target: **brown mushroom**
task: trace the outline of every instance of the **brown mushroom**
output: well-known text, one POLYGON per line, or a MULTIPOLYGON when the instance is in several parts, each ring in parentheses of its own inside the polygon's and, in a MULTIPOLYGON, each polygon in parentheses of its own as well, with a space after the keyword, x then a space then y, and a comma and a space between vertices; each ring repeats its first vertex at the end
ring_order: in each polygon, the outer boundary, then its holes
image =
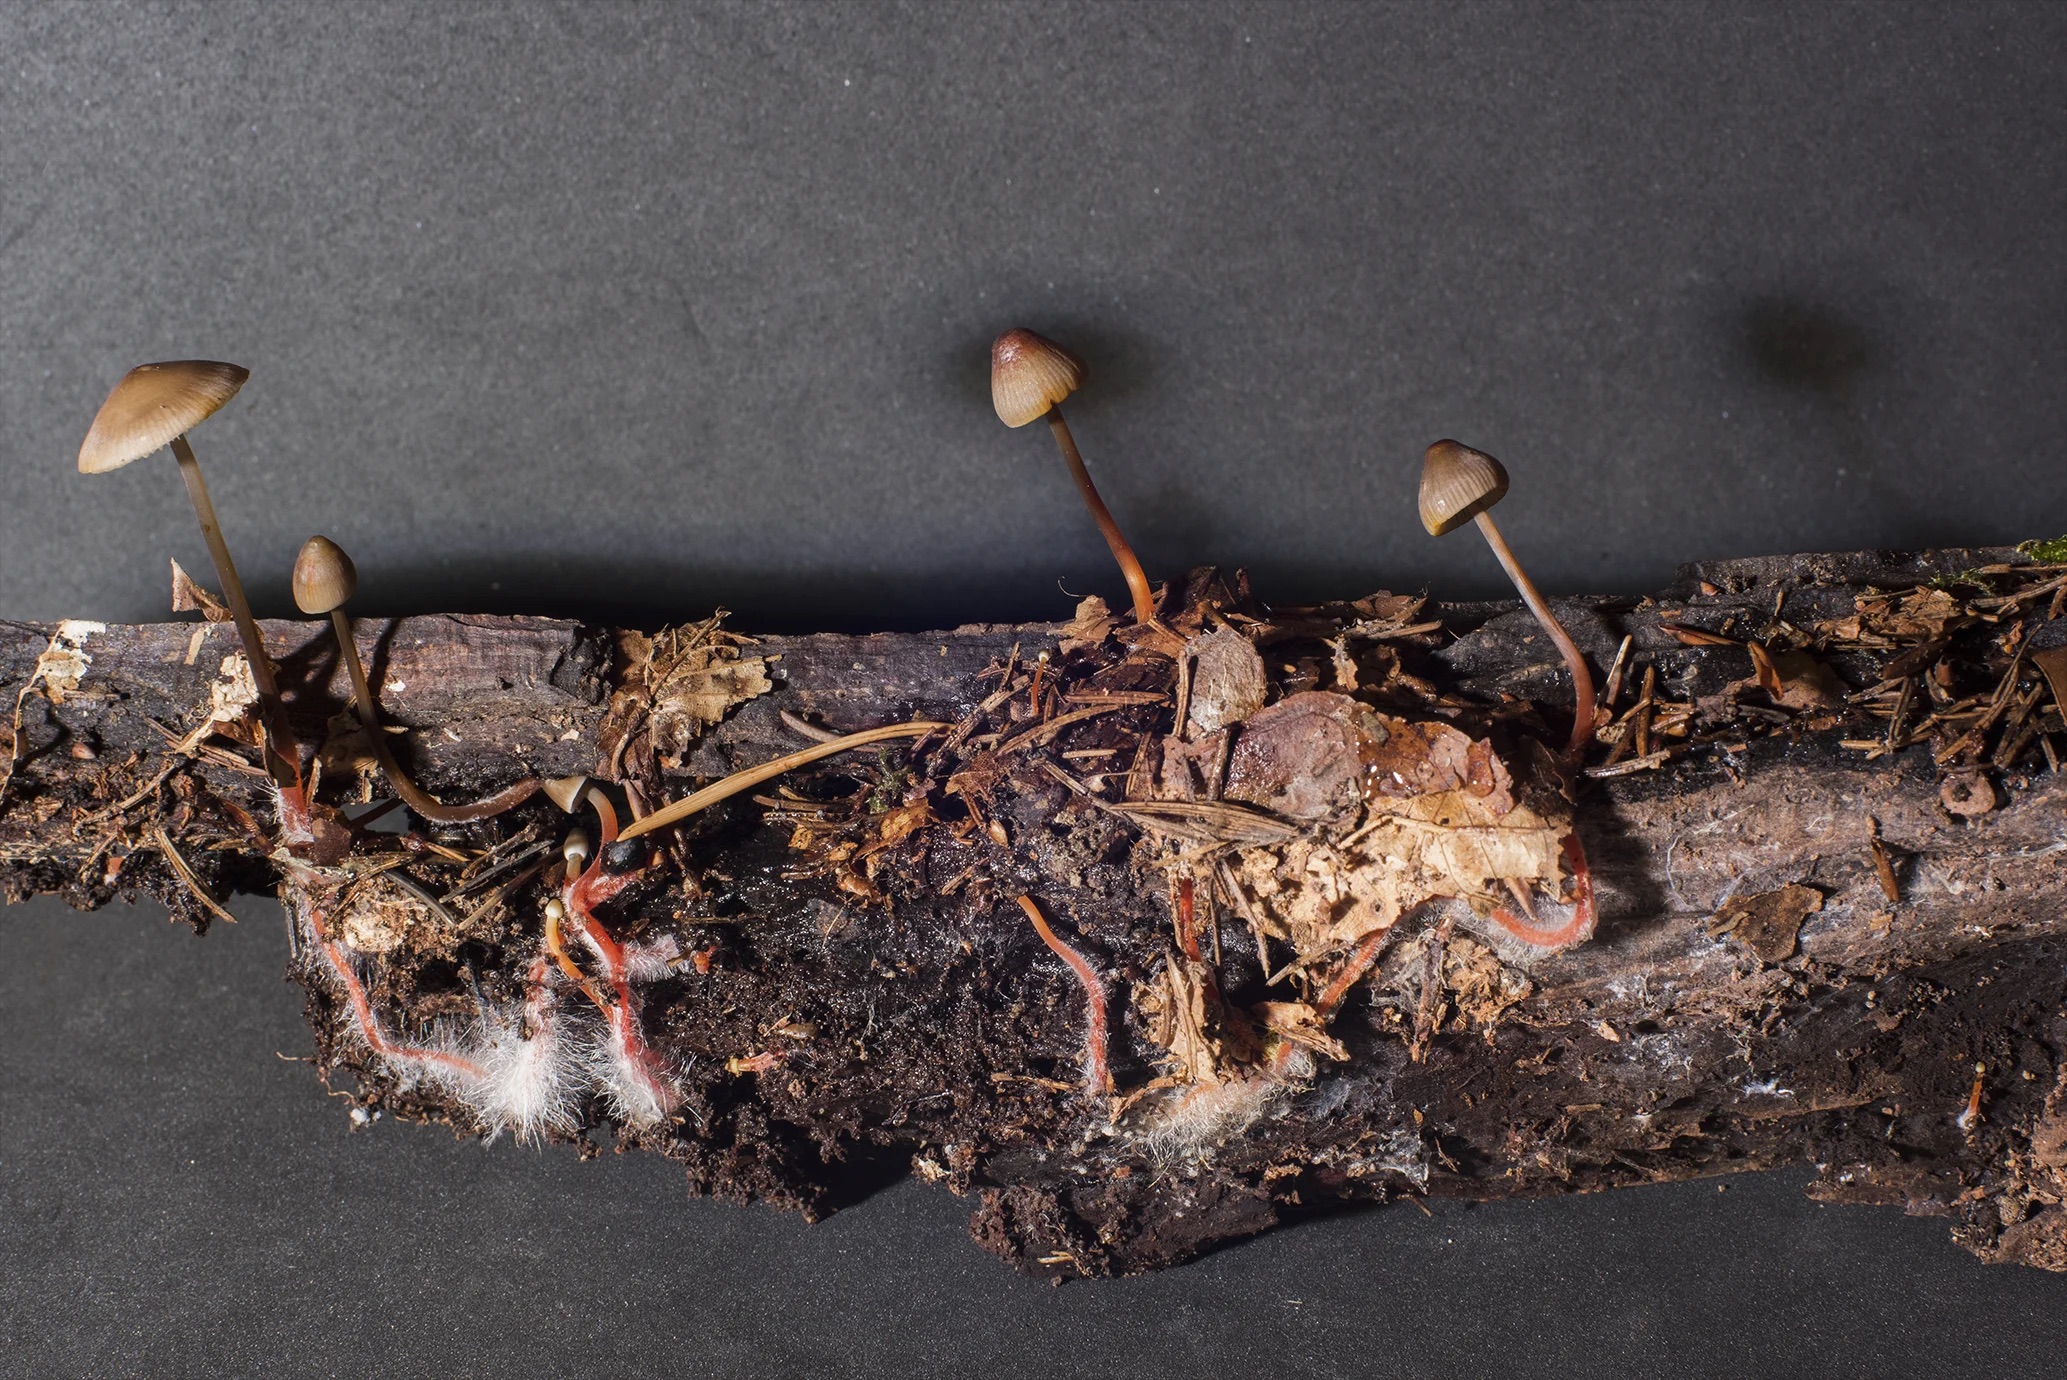
POLYGON ((113 471, 169 445, 175 457, 250 666, 267 734, 264 756, 269 775, 284 789, 299 789, 298 749, 286 722, 274 672, 220 527, 204 478, 185 434, 233 398, 249 376, 247 369, 218 361, 183 360, 137 366, 115 385, 97 413, 77 454, 80 473, 97 474, 113 471))
POLYGON ((994 408, 1007 427, 1018 428, 1045 415, 1058 445, 1085 502, 1119 566, 1130 590, 1136 619, 1144 624, 1155 620, 1156 602, 1146 574, 1093 484, 1058 404, 1083 384, 1085 373, 1083 362, 1066 349, 1026 329, 1012 329, 999 336, 993 344, 991 376, 994 408))
POLYGON ((527 778, 480 802, 462 806, 444 805, 418 787, 404 772, 388 746, 374 697, 353 637, 351 625, 342 607, 356 591, 356 568, 347 554, 333 541, 318 534, 306 541, 296 560, 292 582, 297 605, 310 616, 328 615, 354 688, 354 703, 375 757, 405 804, 424 818, 439 823, 465 823, 493 817, 529 798, 545 784, 536 777, 527 778))
POLYGON ((1489 509, 1508 492, 1508 473, 1496 458, 1447 438, 1429 446, 1425 454, 1419 493, 1419 509, 1422 522, 1430 535, 1441 536, 1472 520, 1476 524, 1528 608, 1562 654, 1574 680, 1575 720, 1565 756, 1575 761, 1593 736, 1595 696, 1591 671, 1583 655, 1522 568, 1490 516, 1489 509))

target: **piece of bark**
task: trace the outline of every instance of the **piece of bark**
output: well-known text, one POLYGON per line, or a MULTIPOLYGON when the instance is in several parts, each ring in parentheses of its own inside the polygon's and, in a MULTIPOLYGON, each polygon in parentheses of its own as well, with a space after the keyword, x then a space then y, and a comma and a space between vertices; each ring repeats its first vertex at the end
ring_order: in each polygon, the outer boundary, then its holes
MULTIPOLYGON (((1601 920, 1589 942, 1548 953, 1457 903, 1412 913, 1317 1041, 1343 1048, 1147 1095, 1116 1122, 1081 1090, 1086 992, 1012 902, 1031 893, 1104 980, 1113 1020, 1112 1071, 1124 1094, 1169 1072, 1141 1002, 1179 944, 1167 832, 1179 806, 1286 827, 1251 803, 1217 804, 1228 761, 1207 741, 1145 765, 1137 745, 1173 731, 1174 697, 1110 682, 1121 650, 1104 642, 1104 684, 1069 678, 1099 653, 1059 647, 1060 626, 978 627, 937 634, 771 637, 752 645, 772 681, 650 778, 670 793, 799 747, 785 714, 839 733, 924 717, 958 724, 1017 685, 968 743, 831 763, 701 817, 648 861, 652 877, 604 914, 656 964, 640 1023, 680 1086, 666 1124, 619 1133, 684 1163, 695 1190, 823 1212, 906 1170, 974 1196, 976 1238, 1026 1268, 1059 1276, 1148 1270, 1307 1213, 1414 1192, 1485 1199, 1816 1163, 1816 1195, 1943 1214, 1984 1258, 2067 1268, 2067 909, 2061 906, 2067 783, 2044 767, 2037 737, 1994 780, 2000 807, 1962 819, 1941 804, 1940 739, 1876 758, 1856 747, 1859 722, 1761 700, 1749 641, 1854 615, 1860 594, 2017 561, 2003 550, 1778 558, 1691 566, 1666 596, 1557 601, 1579 645, 1605 667, 1625 636, 1669 703, 1750 704, 1742 734, 1625 774, 1582 782, 1569 812, 1590 864, 1601 920), (1175 762, 1188 784, 1162 816, 1107 807, 1175 762), (1748 937, 1729 917, 1775 892, 1788 899, 1748 937), (1889 904, 1872 849, 1877 836, 1895 860, 1903 899, 1889 904)), ((233 632, 207 623, 111 628, 0 623, 0 705, 21 705, 13 768, 0 799, 0 895, 55 892, 82 906, 145 889, 205 925, 197 889, 282 888, 299 915, 322 902, 272 861, 270 786, 232 740, 191 738, 234 693, 233 632), (57 695, 29 683, 55 645, 83 662, 57 695)), ((524 775, 592 772, 622 643, 610 630, 536 619, 429 617, 359 625, 396 751, 433 793, 471 799, 524 775)), ((1365 610, 1269 615, 1259 637, 1278 700, 1334 683, 1405 716, 1407 699, 1501 741, 1521 771, 1531 724, 1565 701, 1557 653, 1522 611, 1494 604, 1435 609, 1450 635, 1332 643, 1365 610)), ((458 870, 432 850, 393 869, 449 903, 450 924, 394 880, 364 879, 349 933, 376 1017, 394 1034, 521 1007, 537 952, 541 883, 478 916, 458 870)), ((1232 1025, 1182 1023, 1202 1052, 1257 1048, 1243 1011, 1274 1028, 1301 1020, 1256 931, 1208 864, 1192 882, 1194 932, 1232 1025)), ((296 959, 325 1066, 350 1065, 367 1102, 476 1129, 467 1100, 371 1051, 334 968, 306 944, 296 959)), ((333 742, 326 799, 378 798, 378 783, 352 781, 345 681, 321 624, 265 624, 298 734, 333 742)), ((554 863, 566 819, 540 800, 500 820, 419 842, 554 863)), ((1947 645, 2020 632, 2040 653, 2067 640, 2041 600, 1947 645)), ((1816 654, 1856 691, 1874 684, 1889 654, 1837 643, 1816 654)), ((1624 690, 1625 733, 1665 723, 1624 690)), ((581 1103, 584 1126, 609 1119, 601 1092, 581 1103)))

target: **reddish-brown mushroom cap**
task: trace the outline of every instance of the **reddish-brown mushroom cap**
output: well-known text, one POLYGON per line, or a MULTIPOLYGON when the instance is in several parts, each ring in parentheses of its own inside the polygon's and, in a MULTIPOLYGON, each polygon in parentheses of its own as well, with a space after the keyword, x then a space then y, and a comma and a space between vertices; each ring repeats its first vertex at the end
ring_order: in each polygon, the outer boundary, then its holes
POLYGON ((235 396, 250 374, 240 366, 216 361, 186 360, 136 366, 115 385, 95 417, 78 455, 78 470, 90 474, 112 471, 159 450, 209 416, 235 396))
POLYGON ((1065 348, 1027 329, 1013 329, 999 336, 993 344, 991 377, 994 407, 1001 420, 1009 427, 1017 428, 1038 419, 1080 387, 1086 375, 1083 361, 1065 348))
POLYGON ((1496 458, 1447 438, 1430 445, 1425 453, 1419 492, 1419 513, 1425 528, 1432 535, 1445 535, 1501 501, 1509 487, 1508 473, 1496 458))

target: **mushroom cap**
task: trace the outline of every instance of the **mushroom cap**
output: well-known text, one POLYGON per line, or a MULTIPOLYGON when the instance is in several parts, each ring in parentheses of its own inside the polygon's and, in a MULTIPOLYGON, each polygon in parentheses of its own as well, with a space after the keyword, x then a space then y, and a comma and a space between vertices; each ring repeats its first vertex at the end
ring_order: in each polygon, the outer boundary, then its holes
POLYGON ((1086 368, 1080 359, 1061 346, 1027 329, 1013 329, 999 336, 993 344, 991 376, 993 399, 997 414, 1008 427, 1019 427, 1039 418, 1083 384, 1086 368))
POLYGON ((543 792, 554 804, 564 812, 571 814, 576 812, 589 785, 590 779, 586 774, 549 779, 544 783, 543 792))
POLYGON ((1509 488, 1508 472, 1496 458, 1447 438, 1429 446, 1425 454, 1419 492, 1419 513, 1425 529, 1437 537, 1457 528, 1500 501, 1509 488))
POLYGON ((202 360, 185 360, 141 365, 131 370, 117 383, 98 411, 78 454, 78 471, 89 474, 109 472, 156 451, 201 422, 234 397, 249 376, 249 371, 235 364, 202 360))
POLYGON ((356 590, 356 569, 349 556, 327 537, 316 535, 307 540, 299 553, 292 572, 292 590, 297 605, 305 613, 313 616, 328 614, 348 601, 356 590))

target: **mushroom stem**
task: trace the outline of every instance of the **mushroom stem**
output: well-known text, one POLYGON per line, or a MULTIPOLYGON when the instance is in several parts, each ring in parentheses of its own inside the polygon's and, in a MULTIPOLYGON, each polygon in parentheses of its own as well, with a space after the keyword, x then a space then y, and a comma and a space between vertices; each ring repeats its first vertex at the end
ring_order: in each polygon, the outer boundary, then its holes
POLYGON ((245 651, 268 733, 264 754, 267 771, 282 789, 300 789, 297 746, 287 726, 273 668, 219 525, 216 512, 196 458, 184 434, 173 437, 170 443, 220 583, 224 601, 229 607, 245 651))
POLYGON ((1561 652, 1574 680, 1575 720, 1566 753, 1567 759, 1576 759, 1592 739, 1595 702, 1595 691, 1590 668, 1576 644, 1553 613, 1510 549, 1488 511, 1479 511, 1473 519, 1530 611, 1561 652))
POLYGON ((1150 584, 1142 567, 1094 485, 1058 404, 1050 407, 1047 417, 1057 443, 1087 506, 1116 560, 1129 587, 1137 622, 1147 624, 1155 619, 1156 603, 1150 584))
POLYGON ((341 607, 330 610, 333 629, 353 684, 356 711, 369 737, 372 753, 405 804, 425 819, 442 823, 468 823, 493 817, 525 801, 542 787, 543 781, 536 777, 525 778, 488 799, 462 806, 446 806, 420 789, 403 771, 388 746, 369 683, 353 637, 350 622, 341 607))

